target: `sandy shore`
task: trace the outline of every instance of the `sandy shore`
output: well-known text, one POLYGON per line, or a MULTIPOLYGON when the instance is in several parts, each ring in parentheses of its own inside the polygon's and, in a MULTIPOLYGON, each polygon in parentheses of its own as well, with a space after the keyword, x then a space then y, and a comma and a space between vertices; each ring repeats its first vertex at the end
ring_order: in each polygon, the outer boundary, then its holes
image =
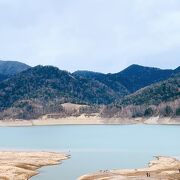
POLYGON ((121 125, 130 124, 170 124, 179 125, 180 123, 180 118, 165 118, 153 117, 145 119, 146 118, 136 118, 132 119, 124 118, 102 118, 98 116, 88 116, 82 115, 78 117, 76 117, 72 116, 64 118, 55 119, 51 118, 45 118, 33 120, 19 120, 15 119, 11 120, 0 120, 0 126, 34 126, 53 125, 88 125, 109 124, 117 124, 121 125))
POLYGON ((141 180, 151 179, 152 180, 180 180, 180 171, 179 173, 180 166, 180 162, 178 159, 167 157, 156 157, 156 159, 150 162, 148 168, 136 169, 127 170, 129 169, 121 170, 109 170, 102 171, 102 170, 96 173, 82 176, 78 180, 124 180, 132 179, 141 180), (150 173, 150 177, 147 177, 147 172, 150 173))
POLYGON ((0 179, 3 180, 27 180, 31 177, 37 175, 38 173, 37 169, 38 169, 44 166, 53 165, 59 164, 61 161, 66 159, 69 157, 66 155, 61 153, 43 152, 19 152, 13 151, 15 152, 9 152, 1 151, 0 154, 0 179))

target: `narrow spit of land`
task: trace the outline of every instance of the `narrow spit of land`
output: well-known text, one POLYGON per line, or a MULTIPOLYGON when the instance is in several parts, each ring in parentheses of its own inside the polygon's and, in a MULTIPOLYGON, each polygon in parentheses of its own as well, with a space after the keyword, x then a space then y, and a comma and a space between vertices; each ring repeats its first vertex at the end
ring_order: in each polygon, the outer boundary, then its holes
POLYGON ((69 156, 62 153, 46 152, 20 152, 12 151, 14 152, 1 151, 0 154, 0 179, 3 180, 27 180, 34 176, 38 174, 38 169, 44 166, 55 165, 56 165, 62 162, 61 161, 69 158, 69 156))
POLYGON ((128 179, 138 180, 180 180, 180 160, 174 158, 168 157, 162 157, 158 156, 155 160, 151 161, 150 162, 148 167, 147 168, 137 169, 116 170, 102 170, 96 173, 91 174, 82 176, 77 180, 130 180, 128 179))

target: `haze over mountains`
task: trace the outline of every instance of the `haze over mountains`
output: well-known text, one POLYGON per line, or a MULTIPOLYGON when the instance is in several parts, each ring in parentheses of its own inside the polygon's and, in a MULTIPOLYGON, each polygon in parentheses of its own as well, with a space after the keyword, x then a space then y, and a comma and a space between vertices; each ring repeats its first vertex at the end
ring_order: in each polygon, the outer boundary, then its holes
POLYGON ((130 105, 157 105, 163 102, 167 102, 177 100, 180 98, 180 68, 173 70, 165 70, 137 65, 132 65, 119 73, 109 74, 98 73, 89 71, 78 71, 71 73, 64 71, 52 66, 41 66, 31 67, 23 63, 10 61, 6 62, 0 61, 0 110, 3 112, 13 108, 16 110, 24 112, 24 110, 28 112, 31 111, 39 106, 46 109, 46 114, 48 109, 48 113, 59 111, 57 107, 60 104, 67 102, 92 105, 99 104, 116 104, 125 106, 130 105))

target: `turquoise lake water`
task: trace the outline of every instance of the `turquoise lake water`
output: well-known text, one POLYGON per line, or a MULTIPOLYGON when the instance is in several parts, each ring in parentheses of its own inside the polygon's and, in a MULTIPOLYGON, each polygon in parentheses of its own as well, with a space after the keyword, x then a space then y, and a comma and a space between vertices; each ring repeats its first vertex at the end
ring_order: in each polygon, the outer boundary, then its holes
POLYGON ((71 155, 70 159, 66 160, 60 165, 42 168, 38 171, 42 172, 37 176, 33 177, 32 180, 75 180, 81 175, 100 170, 112 169, 144 167, 149 161, 153 159, 153 156, 160 155, 180 157, 180 126, 160 125, 115 125, 69 125, 65 126, 56 126, 12 127, 0 127, 0 148, 4 150, 39 150, 48 151, 65 152, 71 155))

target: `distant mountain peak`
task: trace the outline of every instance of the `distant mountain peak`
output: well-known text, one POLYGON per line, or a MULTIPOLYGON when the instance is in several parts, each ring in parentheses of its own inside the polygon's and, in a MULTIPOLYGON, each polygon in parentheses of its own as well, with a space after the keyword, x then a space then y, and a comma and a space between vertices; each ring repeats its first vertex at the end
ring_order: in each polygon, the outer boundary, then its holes
POLYGON ((133 64, 127 67, 128 68, 141 67, 146 67, 138 64, 133 64))
POLYGON ((174 73, 179 73, 180 71, 180 66, 178 67, 174 70, 176 72, 174 73))
POLYGON ((30 66, 24 63, 22 63, 17 61, 13 61, 7 60, 9 61, 0 60, 0 74, 1 74, 9 76, 16 74, 28 69, 29 67, 30 69, 30 66))
POLYGON ((148 69, 161 70, 160 68, 154 67, 150 67, 137 64, 133 64, 129 66, 122 71, 121 72, 128 70, 134 70, 132 69, 136 70, 134 69, 138 70, 145 69, 143 70, 148 69))

